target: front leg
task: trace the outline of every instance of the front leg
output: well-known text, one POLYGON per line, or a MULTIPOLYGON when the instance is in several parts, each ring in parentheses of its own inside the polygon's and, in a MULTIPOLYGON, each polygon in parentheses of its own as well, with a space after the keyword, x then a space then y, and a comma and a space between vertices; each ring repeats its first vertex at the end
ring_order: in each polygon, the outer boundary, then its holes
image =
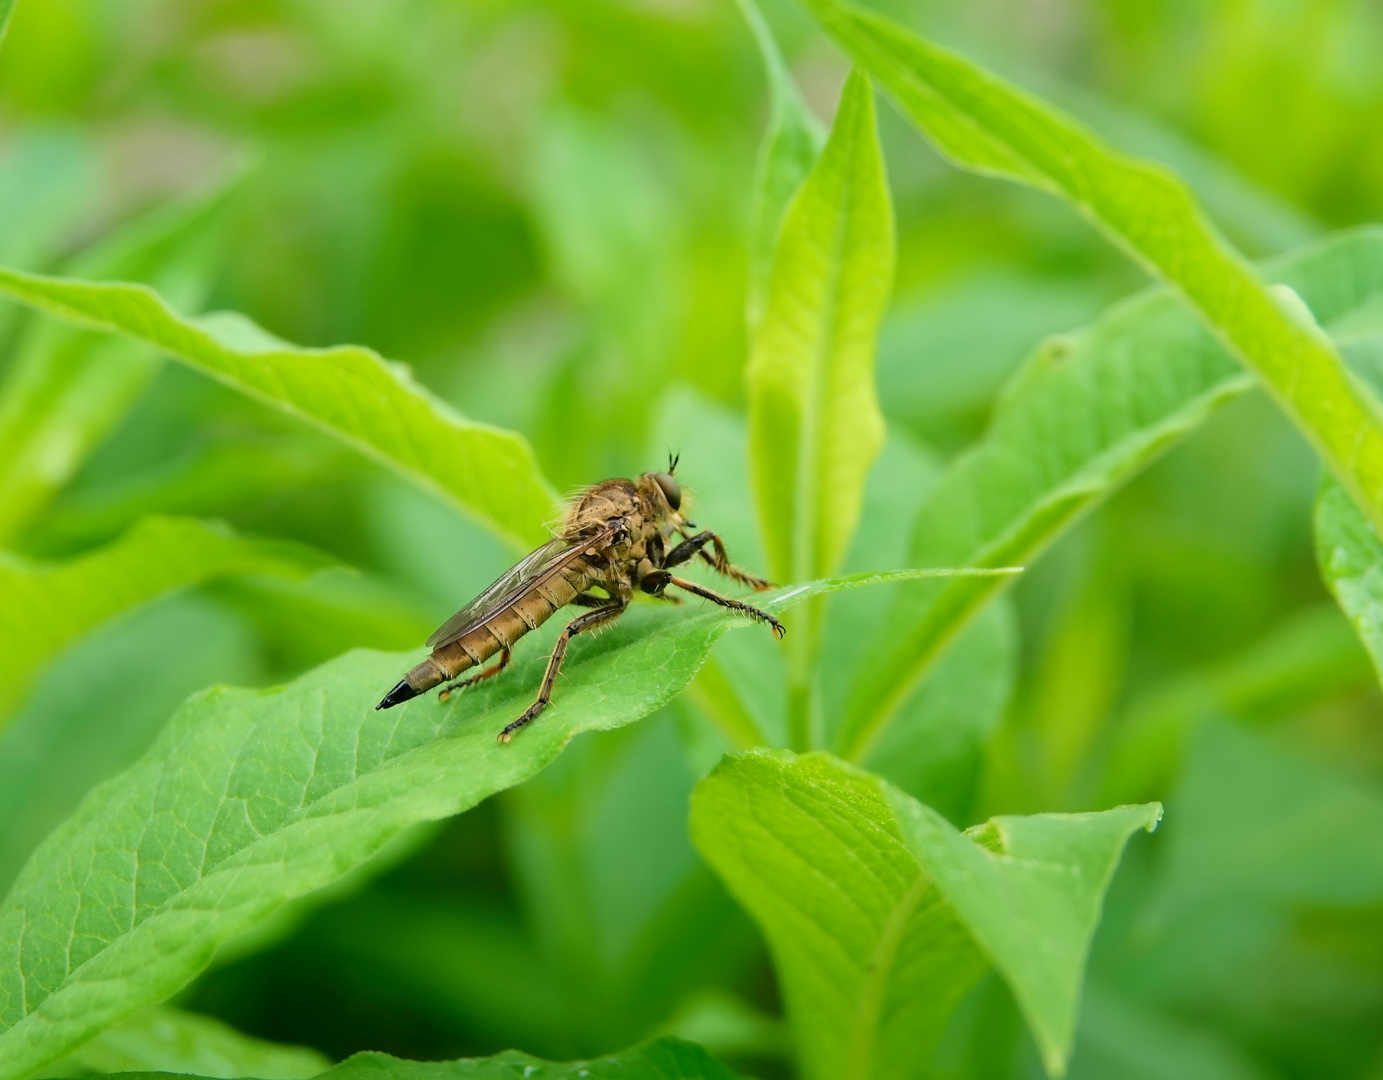
POLYGON ((706 530, 685 540, 670 551, 662 562, 664 567, 676 566, 698 556, 719 573, 733 580, 751 587, 760 592, 773 587, 771 583, 730 563, 723 541, 714 531, 706 530), (715 550, 714 558, 703 549, 709 543, 715 550))
POLYGON ((592 610, 573 619, 564 629, 557 640, 541 685, 537 699, 522 716, 505 727, 497 736, 498 742, 507 743, 511 740, 513 733, 535 719, 549 704, 553 687, 571 638, 580 633, 591 630, 614 620, 626 609, 627 601, 618 600, 606 606, 592 610))
POLYGON ((755 620, 769 625, 775 636, 781 640, 785 634, 785 627, 769 613, 735 599, 724 596, 688 580, 673 576, 669 574, 666 584, 671 584, 755 620))

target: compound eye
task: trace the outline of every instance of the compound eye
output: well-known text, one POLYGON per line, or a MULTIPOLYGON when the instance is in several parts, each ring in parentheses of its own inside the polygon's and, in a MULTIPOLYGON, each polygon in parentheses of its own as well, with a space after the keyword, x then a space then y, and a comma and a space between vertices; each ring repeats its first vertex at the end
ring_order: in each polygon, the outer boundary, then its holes
POLYGON ((680 510, 681 496, 680 486, 674 477, 665 473, 657 473, 652 477, 661 489, 671 508, 675 511, 680 510))

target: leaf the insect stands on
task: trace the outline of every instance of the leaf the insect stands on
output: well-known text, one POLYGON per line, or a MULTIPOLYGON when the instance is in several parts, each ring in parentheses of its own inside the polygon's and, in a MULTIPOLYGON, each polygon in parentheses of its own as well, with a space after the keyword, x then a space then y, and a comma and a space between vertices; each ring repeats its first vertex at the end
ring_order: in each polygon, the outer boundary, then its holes
MULTIPOLYGON (((349 653, 274 691, 214 689, 189 699, 140 762, 101 786, 36 850, 0 908, 0 1080, 18 1080, 139 1008, 167 999, 207 966, 219 947, 262 923, 286 903, 341 878, 408 826, 453 815, 539 771, 581 731, 610 729, 634 722, 670 700, 695 674, 717 638, 743 621, 703 607, 676 611, 641 604, 595 641, 578 640, 570 652, 570 678, 548 712, 510 745, 496 743, 495 734, 528 705, 546 662, 541 647, 522 650, 514 671, 444 705, 430 695, 385 712, 373 708, 380 695, 419 654, 349 653)), ((763 595, 762 607, 773 614, 834 590, 950 571, 906 571, 813 582, 763 595)), ((558 628, 551 623, 535 635, 550 643, 558 628)))

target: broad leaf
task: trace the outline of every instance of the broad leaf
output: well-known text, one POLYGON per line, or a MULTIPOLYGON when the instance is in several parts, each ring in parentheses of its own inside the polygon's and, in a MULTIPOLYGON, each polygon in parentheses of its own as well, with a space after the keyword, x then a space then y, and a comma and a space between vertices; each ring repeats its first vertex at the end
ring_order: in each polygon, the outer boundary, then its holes
MULTIPOLYGON (((52 495, 67 483, 102 439, 121 421, 157 372, 160 358, 146 345, 41 320, 30 325, 0 389, 0 544, 11 539, 45 508, 52 495)), ((159 209, 116 231, 73 262, 71 272, 86 277, 146 280, 182 305, 200 306, 209 282, 209 264, 223 237, 216 224, 231 186, 223 184, 203 197, 159 209)))
MULTIPOLYGON (((1149 292, 1116 306, 1091 327, 1045 341, 1009 383, 986 437, 956 460, 921 510, 914 529, 913 565, 1027 564, 1085 512, 1254 382, 1170 293, 1149 292)), ((918 679, 960 627, 994 593, 997 581, 962 581, 904 586, 873 642, 875 660, 853 687, 835 742, 842 756, 862 760, 918 679)), ((1339 235, 1317 247, 1265 264, 1269 277, 1292 285, 1324 325, 1346 333, 1351 318, 1383 299, 1383 230, 1365 229, 1339 235)))
POLYGON ((1051 106, 992 75, 958 55, 935 46, 888 19, 838 0, 801 0, 844 51, 881 81, 904 111, 944 154, 963 167, 1028 184, 1063 198, 1096 224, 1145 268, 1171 286, 1190 304, 1207 327, 1263 382, 1371 520, 1383 527, 1383 416, 1350 377, 1329 339, 1268 288, 1255 270, 1206 220, 1190 191, 1178 178, 1160 167, 1115 153, 1088 130, 1051 106))
POLYGON ((1317 500, 1314 518, 1316 552, 1322 577, 1351 623, 1368 652, 1379 677, 1383 680, 1383 546, 1375 529, 1339 485, 1324 479, 1317 500))
POLYGON ((807 1077, 861 1079, 923 1076, 932 1047, 951 1011, 989 963, 996 965, 1022 1006, 1052 1074, 1060 1072, 1069 1053, 1084 964, 1108 882, 1130 833, 1156 824, 1160 807, 1128 807, 1100 814, 999 818, 962 834, 932 810, 875 777, 824 754, 793 755, 762 751, 728 756, 695 790, 691 818, 692 839, 767 936, 796 1035, 800 1066, 807 1077))
MULTIPOLYGON (((215 688, 187 701, 139 763, 91 792, 75 815, 39 846, 0 909, 0 1079, 21 1077, 134 1011, 170 996, 207 965, 221 945, 261 924, 287 902, 337 880, 410 825, 455 814, 539 771, 580 731, 620 727, 655 710, 686 686, 721 633, 742 622, 706 606, 679 611, 642 604, 597 639, 577 638, 569 655, 566 680, 549 710, 509 746, 495 742, 496 733, 531 702, 557 627, 549 623, 523 651, 513 672, 442 705, 432 695, 383 712, 373 706, 419 655, 358 651, 325 664, 282 688, 266 691, 215 688)), ((775 613, 829 591, 923 573, 917 571, 818 581, 763 595, 762 606, 775 613)))
POLYGON ((0 552, 0 594, 6 598, 0 609, 0 713, 11 707, 38 668, 76 638, 110 618, 168 592, 226 575, 261 573, 300 576, 333 564, 331 559, 295 543, 237 537, 223 527, 188 519, 149 517, 106 547, 62 563, 36 563, 0 552))
POLYGON ((874 386, 874 359, 877 331, 891 290, 894 256, 892 212, 876 129, 872 91, 867 76, 854 71, 845 83, 832 132, 818 163, 787 210, 775 250, 765 313, 756 335, 746 374, 749 401, 751 474, 771 574, 779 581, 809 580, 834 572, 843 558, 858 521, 868 469, 884 443, 884 427, 874 386))
POLYGON ((1090 943, 1101 914, 1104 895, 1129 836, 1141 828, 1151 832, 1163 814, 1160 804, 1126 806, 1098 813, 1001 816, 961 834, 934 810, 892 789, 887 797, 907 844, 946 901, 1008 983, 1035 1036, 1049 1075, 1063 1072, 1075 1037, 1076 1016, 1090 943))
POLYGON ((770 94, 770 115, 757 160, 750 225, 750 265, 746 320, 752 335, 762 318, 777 239, 785 210, 818 159, 824 140, 823 128, 801 97, 767 23, 754 0, 739 0, 740 8, 751 29, 762 57, 770 94))
POLYGON ((44 1077, 85 1076, 95 1073, 126 1073, 139 1070, 192 1074, 205 1077, 254 1077, 260 1080, 304 1080, 328 1070, 330 1063, 322 1054, 306 1048, 281 1045, 249 1037, 212 1018, 157 1005, 139 1013, 94 1038, 70 1056, 42 1071, 44 1077))
MULTIPOLYGON (((321 1080, 519 1080, 714 1080, 735 1080, 735 1074, 699 1046, 677 1038, 663 1037, 599 1059, 566 1063, 548 1062, 511 1049, 489 1058, 436 1062, 420 1062, 403 1060, 379 1053, 359 1053, 338 1065, 318 1074, 321 1080)), ((174 1079, 167 1073, 126 1074, 128 1080, 174 1079)))
POLYGON ((540 474, 527 442, 515 433, 467 420, 415 383, 403 367, 387 363, 368 349, 352 346, 308 350, 285 344, 239 315, 222 314, 195 319, 181 317, 149 288, 126 283, 99 283, 0 269, 0 292, 41 311, 83 327, 122 334, 167 353, 250 396, 307 421, 462 507, 512 545, 528 546, 545 538, 543 524, 552 513, 556 497, 540 474))

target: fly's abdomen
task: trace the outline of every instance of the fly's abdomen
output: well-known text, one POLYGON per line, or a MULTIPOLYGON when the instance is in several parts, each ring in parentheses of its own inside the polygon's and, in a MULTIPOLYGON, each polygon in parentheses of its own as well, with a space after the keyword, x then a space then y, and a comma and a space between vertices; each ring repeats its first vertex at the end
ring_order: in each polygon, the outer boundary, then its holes
POLYGON ((564 574, 537 585, 488 617, 483 623, 454 641, 438 647, 422 662, 409 671, 378 707, 386 708, 421 694, 481 664, 504 649, 510 648, 528 632, 540 626, 558 610, 573 601, 590 583, 589 569, 584 565, 575 565, 564 574))

